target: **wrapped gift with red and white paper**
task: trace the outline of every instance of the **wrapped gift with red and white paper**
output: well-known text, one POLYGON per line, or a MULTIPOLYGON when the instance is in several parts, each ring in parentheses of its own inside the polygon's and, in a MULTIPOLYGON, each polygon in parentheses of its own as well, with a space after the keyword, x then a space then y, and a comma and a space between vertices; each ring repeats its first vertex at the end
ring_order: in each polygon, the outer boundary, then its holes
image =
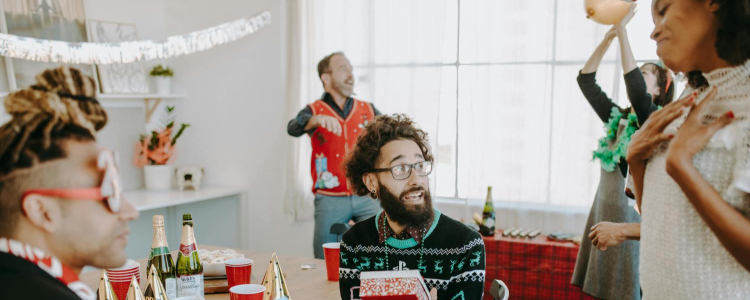
POLYGON ((360 291, 359 295, 362 300, 430 300, 430 295, 423 278, 418 270, 405 270, 403 271, 379 271, 361 272, 360 277, 360 291))

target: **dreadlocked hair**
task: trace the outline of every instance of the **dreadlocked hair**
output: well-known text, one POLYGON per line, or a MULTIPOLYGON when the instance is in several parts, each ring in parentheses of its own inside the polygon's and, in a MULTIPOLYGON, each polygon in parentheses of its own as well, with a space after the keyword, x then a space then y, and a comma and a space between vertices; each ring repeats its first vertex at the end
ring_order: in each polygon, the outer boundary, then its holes
POLYGON ((36 76, 36 83, 28 88, 9 94, 4 101, 5 109, 12 119, 0 127, 0 179, 18 169, 27 168, 46 161, 66 157, 60 141, 67 139, 86 140, 95 140, 95 133, 107 124, 107 114, 95 98, 95 85, 94 80, 77 69, 63 66, 55 69, 49 69, 36 76))

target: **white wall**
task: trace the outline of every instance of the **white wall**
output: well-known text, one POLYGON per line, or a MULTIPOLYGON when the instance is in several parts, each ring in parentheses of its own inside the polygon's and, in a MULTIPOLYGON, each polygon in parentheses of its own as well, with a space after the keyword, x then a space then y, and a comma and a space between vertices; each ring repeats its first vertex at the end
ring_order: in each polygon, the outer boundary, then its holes
POLYGON ((87 18, 91 19, 115 22, 135 24, 138 35, 140 39, 160 39, 165 37, 164 18, 164 0, 85 0, 84 3, 87 18))
POLYGON ((285 133, 286 122, 292 117, 285 114, 285 30, 284 1, 272 0, 245 1, 233 0, 165 0, 166 35, 171 35, 200 29, 238 18, 250 16, 269 9, 273 19, 271 25, 254 34, 232 43, 203 52, 174 59, 170 64, 176 72, 174 89, 186 94, 187 98, 177 106, 179 120, 192 124, 179 143, 180 154, 176 165, 195 165, 205 167, 205 183, 217 185, 239 185, 248 187, 249 207, 243 215, 249 220, 248 237, 250 250, 275 251, 285 254, 312 256, 312 221, 295 222, 284 216, 282 206, 285 183, 280 180, 283 176, 283 165, 291 138, 285 133))
MULTIPOLYGON (((144 127, 145 114, 142 108, 108 108, 107 111, 109 119, 108 124, 98 135, 98 140, 101 146, 117 150, 120 155, 120 169, 125 189, 128 190, 143 187, 143 177, 141 169, 133 166, 133 150, 144 127)), ((164 4, 163 0, 85 0, 84 5, 87 19, 91 19, 115 22, 135 24, 139 39, 161 39, 165 37, 164 4)), ((144 64, 147 70, 154 63, 150 62, 144 64)))

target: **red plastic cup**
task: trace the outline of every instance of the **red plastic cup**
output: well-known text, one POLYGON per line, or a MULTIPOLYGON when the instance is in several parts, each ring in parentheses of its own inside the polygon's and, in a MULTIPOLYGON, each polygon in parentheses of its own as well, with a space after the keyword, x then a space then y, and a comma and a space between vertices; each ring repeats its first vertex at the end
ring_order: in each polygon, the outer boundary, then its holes
POLYGON ((266 289, 264 286, 256 284, 242 284, 230 288, 230 300, 262 300, 264 293, 266 289))
POLYGON ((117 274, 109 272, 109 271, 106 272, 108 277, 111 278, 128 278, 132 276, 138 276, 140 273, 141 272, 137 269, 127 273, 117 273, 117 274))
POLYGON ((114 269, 109 269, 105 270, 110 281, 112 287, 118 299, 125 299, 128 290, 131 282, 132 277, 135 276, 138 283, 140 283, 140 263, 130 259, 128 259, 125 264, 121 267, 114 269))
POLYGON ((225 267, 227 278, 229 288, 239 285, 250 284, 251 282, 252 267, 253 261, 252 259, 244 258, 237 258, 225 261, 225 267))
POLYGON ((111 282, 130 282, 133 276, 135 276, 139 284, 140 282, 140 274, 130 274, 132 275, 122 276, 108 276, 111 282))
POLYGON ((135 276, 139 284, 140 282, 140 276, 138 275, 132 275, 127 277, 117 278, 109 277, 111 282, 130 282, 132 276, 135 276))
POLYGON ((108 275, 113 275, 126 273, 130 273, 134 270, 139 270, 141 264, 134 260, 130 259, 128 259, 124 265, 118 268, 112 269, 107 269, 106 271, 108 275))
MULTIPOLYGON (((132 277, 128 279, 118 279, 114 280, 110 278, 110 283, 118 299, 125 299, 130 286, 132 277)), ((136 275, 136 279, 139 284, 140 282, 140 278, 136 275)))
POLYGON ((327 275, 328 281, 339 281, 339 275, 340 253, 340 243, 328 243, 324 244, 323 243, 325 262, 326 260, 326 265, 327 275))

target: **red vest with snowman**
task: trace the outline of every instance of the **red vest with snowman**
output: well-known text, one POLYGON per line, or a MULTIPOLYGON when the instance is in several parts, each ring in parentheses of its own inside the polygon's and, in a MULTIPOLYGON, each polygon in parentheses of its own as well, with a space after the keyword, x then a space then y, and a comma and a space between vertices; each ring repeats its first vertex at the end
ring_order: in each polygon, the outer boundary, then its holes
POLYGON ((349 196, 353 194, 349 189, 343 167, 344 160, 350 150, 355 146, 357 137, 363 130, 366 125, 374 119, 375 115, 372 107, 369 103, 352 98, 354 103, 346 119, 342 119, 328 104, 321 100, 317 100, 309 105, 314 115, 323 115, 333 117, 341 123, 342 133, 340 137, 326 129, 318 126, 311 135, 312 154, 311 163, 311 174, 313 181, 313 192, 329 196, 349 196))

